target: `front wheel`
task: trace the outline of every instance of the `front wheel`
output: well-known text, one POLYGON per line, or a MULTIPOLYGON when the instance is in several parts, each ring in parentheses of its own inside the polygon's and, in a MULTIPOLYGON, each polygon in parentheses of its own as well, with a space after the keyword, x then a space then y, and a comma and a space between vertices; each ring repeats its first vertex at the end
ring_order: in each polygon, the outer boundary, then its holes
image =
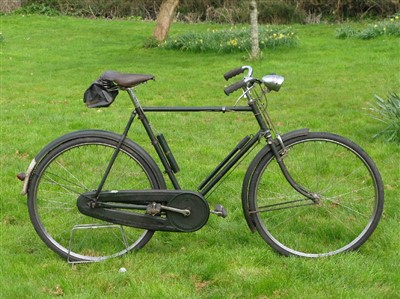
POLYGON ((290 174, 296 182, 314 195, 314 200, 309 199, 295 191, 286 180, 272 152, 268 151, 254 168, 248 186, 248 205, 250 217, 262 238, 277 251, 285 255, 293 255, 307 257, 316 257, 333 255, 345 251, 355 250, 365 242, 377 226, 383 210, 384 195, 381 177, 375 165, 371 159, 360 147, 343 137, 327 133, 310 133, 306 135, 286 140, 285 145, 288 151, 286 156, 283 160, 290 174))
MULTIPOLYGON (((120 136, 109 132, 99 131, 80 132, 68 138, 50 150, 38 164, 33 173, 29 187, 28 208, 31 220, 36 231, 47 246, 63 257, 75 262, 84 261, 99 261, 111 257, 119 256, 131 250, 143 247, 153 235, 153 231, 110 224, 84 215, 79 212, 77 206, 77 199, 80 195, 97 189, 105 171, 118 143, 120 136)), ((102 190, 122 190, 165 189, 165 183, 158 168, 148 154, 136 144, 127 139, 122 145, 121 149, 102 190)))

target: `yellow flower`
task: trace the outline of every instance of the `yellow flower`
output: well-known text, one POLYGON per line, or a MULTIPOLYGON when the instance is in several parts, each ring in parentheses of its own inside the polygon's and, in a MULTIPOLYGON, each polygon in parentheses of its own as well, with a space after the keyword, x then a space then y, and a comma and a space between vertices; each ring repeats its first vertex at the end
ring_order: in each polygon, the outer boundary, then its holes
POLYGON ((237 46, 238 44, 238 42, 236 38, 235 39, 231 39, 227 44, 233 46, 237 46))

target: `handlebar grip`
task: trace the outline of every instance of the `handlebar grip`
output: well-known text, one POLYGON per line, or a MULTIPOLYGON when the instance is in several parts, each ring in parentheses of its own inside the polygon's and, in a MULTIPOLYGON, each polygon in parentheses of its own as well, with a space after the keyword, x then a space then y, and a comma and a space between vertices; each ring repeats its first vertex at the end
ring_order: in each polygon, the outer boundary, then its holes
POLYGON ((225 81, 226 80, 228 80, 233 77, 244 72, 245 70, 246 69, 242 67, 238 67, 238 68, 231 70, 224 74, 225 81))
POLYGON ((239 81, 238 81, 229 86, 224 89, 225 94, 228 95, 237 90, 246 86, 247 84, 244 79, 239 81))

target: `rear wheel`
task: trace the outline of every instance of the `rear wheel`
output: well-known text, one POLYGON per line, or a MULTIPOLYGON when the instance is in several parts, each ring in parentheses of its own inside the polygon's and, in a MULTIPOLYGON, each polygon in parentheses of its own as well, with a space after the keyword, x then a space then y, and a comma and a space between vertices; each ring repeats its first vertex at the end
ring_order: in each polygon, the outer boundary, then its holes
MULTIPOLYGON (((77 199, 80 194, 96 190, 118 143, 117 138, 108 138, 99 133, 92 133, 88 136, 77 138, 64 143, 53 149, 43 158, 34 170, 29 188, 28 207, 31 220, 36 231, 44 242, 59 255, 72 261, 98 261, 108 258, 122 255, 131 250, 143 247, 153 235, 153 231, 113 225, 81 214, 77 208, 77 199)), ((102 190, 157 189, 165 189, 165 183, 158 168, 154 169, 151 158, 137 145, 132 142, 124 142, 102 190)))
POLYGON ((282 173, 279 166, 271 152, 267 153, 254 168, 248 187, 248 196, 250 216, 262 238, 277 251, 285 255, 294 255, 308 257, 328 256, 342 252, 356 249, 364 243, 376 228, 382 213, 384 200, 383 185, 379 172, 370 157, 359 147, 345 138, 327 133, 309 133, 308 135, 290 139, 284 143, 288 150, 287 156, 283 160, 290 174, 298 184, 315 194, 315 202, 296 192, 288 183, 282 173))

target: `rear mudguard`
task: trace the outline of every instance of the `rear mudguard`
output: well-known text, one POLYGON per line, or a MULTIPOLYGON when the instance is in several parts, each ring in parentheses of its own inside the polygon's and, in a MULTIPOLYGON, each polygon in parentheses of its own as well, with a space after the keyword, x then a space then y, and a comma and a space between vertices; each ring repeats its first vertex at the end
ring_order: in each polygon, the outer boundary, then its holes
MULTIPOLYGON (((112 132, 101 130, 81 130, 66 134, 54 140, 44 147, 35 157, 31 162, 26 172, 26 175, 24 180, 23 187, 21 194, 24 195, 28 194, 30 182, 33 174, 37 166, 43 158, 56 148, 63 144, 79 138, 86 137, 100 137, 117 142, 121 140, 121 135, 112 132)), ((148 163, 150 167, 154 169, 155 175, 161 189, 166 189, 166 186, 164 178, 158 166, 152 157, 142 148, 137 144, 130 140, 131 139, 125 138, 124 144, 128 147, 135 149, 142 158, 148 163)))
MULTIPOLYGON (((256 229, 255 225, 249 212, 249 187, 255 168, 265 156, 271 151, 271 146, 267 145, 262 148, 252 161, 248 168, 244 178, 242 189, 242 206, 244 215, 247 223, 251 231, 254 232, 256 229)), ((289 132, 281 136, 282 140, 284 144, 289 140, 295 138, 308 135, 309 131, 308 127, 303 129, 301 129, 289 132)), ((278 140, 275 140, 278 151, 281 147, 279 143, 278 140)))

